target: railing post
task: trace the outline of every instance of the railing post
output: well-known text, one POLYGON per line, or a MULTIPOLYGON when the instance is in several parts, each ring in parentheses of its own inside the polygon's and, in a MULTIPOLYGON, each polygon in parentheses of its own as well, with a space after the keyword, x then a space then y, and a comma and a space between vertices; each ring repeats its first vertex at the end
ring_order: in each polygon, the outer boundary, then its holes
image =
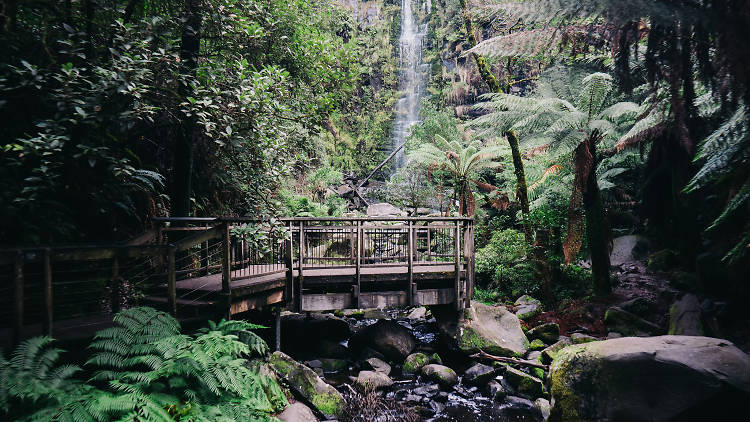
POLYGON ((359 219, 356 222, 356 227, 357 233, 356 237, 357 241, 356 252, 356 259, 355 280, 356 284, 354 287, 354 302, 355 308, 360 308, 361 276, 361 259, 363 244, 363 232, 362 223, 359 219))
POLYGON ((464 253, 466 264, 465 273, 466 271, 465 280, 465 307, 468 308, 471 306, 471 301, 473 297, 474 288, 475 264, 474 238, 473 221, 467 221, 466 223, 464 235, 464 253))
POLYGON ((176 289, 176 267, 175 263, 176 247, 170 245, 167 254, 168 277, 167 284, 167 288, 168 310, 173 316, 177 316, 176 289))
POLYGON ((456 223, 454 231, 454 251, 455 273, 455 294, 456 306, 459 310, 463 308, 461 293, 461 267, 460 240, 460 220, 456 220, 456 223))
POLYGON ((285 301, 288 306, 293 306, 295 302, 294 288, 293 247, 293 223, 290 221, 289 228, 289 238, 284 240, 285 258, 285 262, 287 270, 286 275, 287 281, 285 291, 285 301))
POLYGON ((414 306, 415 304, 413 268, 414 248, 414 228, 413 223, 410 219, 408 222, 407 234, 408 238, 407 240, 408 260, 408 291, 407 289, 408 302, 410 306, 414 306))
POLYGON ((23 314, 24 310, 23 306, 24 296, 24 277, 23 273, 24 259, 22 252, 18 251, 15 258, 14 265, 14 297, 13 320, 13 344, 18 344, 21 339, 23 328, 23 314))
POLYGON ((44 250, 43 261, 43 282, 44 304, 45 304, 43 316, 43 334, 50 336, 52 336, 53 312, 53 294, 52 279, 51 256, 51 252, 49 248, 44 250))
POLYGON ((222 232, 222 242, 221 246, 222 254, 222 294, 223 303, 220 304, 221 308, 220 311, 226 319, 230 319, 231 315, 231 235, 229 222, 225 222, 222 232))
POLYGON ((304 221, 300 221, 299 226, 299 233, 298 274, 298 287, 297 304, 296 309, 301 312, 302 308, 302 300, 303 294, 304 276, 303 272, 304 262, 304 251, 305 247, 304 228, 304 221))

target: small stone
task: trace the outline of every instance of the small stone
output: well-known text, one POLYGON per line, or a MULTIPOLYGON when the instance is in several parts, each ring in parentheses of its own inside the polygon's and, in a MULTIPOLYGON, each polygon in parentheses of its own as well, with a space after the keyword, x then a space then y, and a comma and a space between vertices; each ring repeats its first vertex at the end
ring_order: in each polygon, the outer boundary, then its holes
POLYGON ((526 359, 530 361, 537 361, 541 363, 541 351, 532 351, 528 353, 526 359))
POLYGON ((414 309, 408 314, 407 319, 414 321, 414 320, 418 320, 423 319, 426 317, 427 309, 424 307, 418 307, 414 309))
POLYGON ((427 385, 415 388, 412 392, 417 395, 431 397, 439 393, 440 390, 438 385, 434 384, 427 385))
POLYGON ((276 416, 281 422, 319 422, 310 408, 300 402, 295 402, 286 407, 283 412, 276 416))
POLYGON ((368 387, 378 389, 389 387, 393 385, 393 382, 387 375, 380 372, 370 371, 360 371, 360 372, 354 382, 358 385, 362 387, 368 387))
POLYGON ((575 344, 579 344, 586 343, 594 341, 597 341, 598 339, 592 336, 581 333, 573 333, 571 336, 571 341, 575 344))
POLYGON ((516 315, 519 319, 523 320, 527 320, 532 318, 540 314, 542 309, 540 301, 528 295, 523 295, 516 300, 514 304, 517 308, 516 309, 516 315))
POLYGON ((531 340, 538 339, 542 341, 547 344, 553 344, 558 340, 560 333, 559 325, 555 323, 545 323, 533 328, 527 332, 527 337, 531 340))
POLYGON ((477 386, 486 384, 489 381, 495 376, 495 370, 490 366, 478 363, 466 370, 462 378, 462 381, 464 384, 477 386))
POLYGON ((430 362, 430 358, 423 353, 419 352, 408 355, 403 364, 402 368, 402 372, 406 375, 412 375, 420 372, 421 369, 430 362))
POLYGON ((419 403, 422 399, 422 397, 418 395, 412 394, 407 394, 409 395, 405 396, 403 400, 406 402, 417 403, 419 403))
POLYGON ((364 366, 376 372, 385 373, 383 374, 389 375, 392 369, 390 365, 377 357, 373 357, 368 359, 364 361, 364 366))
POLYGON ((422 369, 422 375, 426 378, 439 384, 443 387, 449 387, 455 385, 458 381, 458 376, 452 369, 442 365, 434 364, 427 364, 422 369))

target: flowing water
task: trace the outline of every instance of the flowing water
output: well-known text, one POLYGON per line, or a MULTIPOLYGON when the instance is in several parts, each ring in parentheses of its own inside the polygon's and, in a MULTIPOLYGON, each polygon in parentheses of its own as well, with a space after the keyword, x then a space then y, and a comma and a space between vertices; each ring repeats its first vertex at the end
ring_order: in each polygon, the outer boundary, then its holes
MULTIPOLYGON (((428 65, 422 63, 422 53, 423 43, 427 30, 427 24, 418 22, 416 16, 415 9, 422 3, 418 0, 402 0, 401 25, 401 31, 399 43, 400 79, 399 89, 402 94, 396 105, 395 111, 396 115, 394 123, 390 151, 391 152, 403 144, 410 132, 412 126, 418 123, 420 104, 425 92, 426 77, 428 65)), ((394 172, 407 161, 402 148, 392 159, 392 171, 394 172)), ((430 13, 431 9, 431 0, 427 0, 424 4, 425 12, 430 13)))

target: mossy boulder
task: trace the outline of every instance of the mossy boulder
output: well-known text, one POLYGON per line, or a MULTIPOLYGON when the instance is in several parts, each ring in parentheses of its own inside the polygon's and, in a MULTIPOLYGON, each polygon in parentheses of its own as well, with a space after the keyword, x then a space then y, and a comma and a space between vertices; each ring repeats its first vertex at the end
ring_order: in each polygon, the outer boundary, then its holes
POLYGON ((521 328, 518 318, 502 306, 490 306, 477 302, 472 302, 470 307, 460 312, 456 312, 452 305, 448 306, 433 307, 431 310, 438 324, 439 330, 444 337, 450 340, 453 346, 467 354, 477 353, 481 350, 494 355, 500 356, 523 357, 528 349, 529 343, 521 328))
POLYGON ((560 333, 559 325, 556 323, 549 322, 551 323, 545 323, 535 327, 526 333, 528 339, 533 340, 538 339, 542 341, 546 344, 553 344, 558 340, 560 333))
POLYGON ((543 341, 539 339, 534 339, 534 340, 530 342, 528 349, 533 351, 540 350, 541 350, 547 347, 543 341))
POLYGON ((523 295, 516 300, 514 304, 516 307, 516 316, 520 319, 525 321, 541 314, 542 310, 542 306, 540 301, 528 295, 523 295))
POLYGON ((380 389, 390 387, 394 383, 389 376, 381 372, 369 371, 360 371, 357 377, 353 380, 355 384, 361 387, 366 388, 380 389))
POLYGON ((425 353, 418 352, 410 355, 406 358, 402 366, 402 372, 406 375, 411 375, 419 373, 424 366, 430 363, 430 359, 425 353))
POLYGON ((364 360, 363 366, 367 369, 370 369, 376 372, 380 372, 389 375, 392 369, 390 365, 381 359, 374 357, 364 360))
POLYGON ((560 351, 550 367, 549 384, 554 404, 549 421, 692 421, 715 420, 719 414, 739 416, 746 413, 746 404, 750 396, 750 357, 726 340, 704 337, 678 336, 661 336, 657 337, 629 337, 569 346, 560 351))
POLYGON ((550 346, 543 349, 541 355, 541 359, 542 363, 546 364, 550 364, 561 350, 568 346, 572 344, 572 342, 569 338, 565 337, 561 337, 557 342, 550 346))
POLYGON ((670 317, 668 334, 673 335, 683 335, 696 336, 703 335, 703 328, 701 320, 701 309, 700 304, 696 296, 691 294, 686 294, 679 300, 674 303, 670 308, 670 317))
POLYGON ((311 369, 297 362, 287 355, 278 351, 272 354, 269 359, 269 364, 279 377, 283 379, 295 391, 306 399, 322 413, 329 418, 333 418, 340 414, 344 401, 343 396, 333 387, 325 382, 311 369))
POLYGON ((648 258, 648 269, 652 271, 666 271, 678 265, 679 263, 678 255, 675 251, 668 249, 664 249, 655 252, 651 254, 648 258))
POLYGON ((543 381, 539 378, 526 373, 511 367, 509 367, 503 375, 504 379, 512 386, 517 395, 534 400, 533 399, 543 397, 545 392, 543 381))
POLYGON ((609 331, 615 331, 627 335, 636 335, 640 333, 651 335, 658 334, 663 331, 658 325, 652 322, 648 321, 618 307, 611 307, 605 312, 604 323, 609 331))
POLYGON ((458 382, 458 377, 455 371, 448 367, 436 364, 428 364, 423 367, 421 371, 424 377, 429 380, 437 383, 442 387, 450 387, 454 385, 458 382))
POLYGON ((581 344, 599 340, 597 338, 592 336, 580 333, 575 333, 571 335, 571 340, 573 344, 581 344))

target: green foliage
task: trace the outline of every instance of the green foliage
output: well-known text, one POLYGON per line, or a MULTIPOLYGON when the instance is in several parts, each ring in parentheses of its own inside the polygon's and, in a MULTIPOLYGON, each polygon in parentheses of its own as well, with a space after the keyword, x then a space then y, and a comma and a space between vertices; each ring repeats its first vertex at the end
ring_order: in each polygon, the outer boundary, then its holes
POLYGON ((317 202, 304 195, 298 195, 286 190, 281 190, 279 194, 281 209, 281 213, 287 216, 304 217, 318 217, 341 216, 346 210, 346 202, 343 198, 332 196, 324 199, 323 202, 317 202))
POLYGON ((476 251, 476 263, 475 267, 477 284, 491 291, 501 292, 503 298, 511 300, 524 294, 535 295, 539 288, 534 272, 535 268, 529 256, 529 247, 525 239, 523 232, 510 229, 494 232, 488 245, 476 251))
POLYGON ((404 209, 410 209, 412 215, 416 215, 417 208, 430 205, 428 201, 436 195, 434 186, 429 183, 425 169, 412 164, 408 164, 400 168, 391 177, 386 184, 386 196, 389 202, 404 209))
POLYGON ((169 315, 151 308, 132 308, 116 314, 114 327, 98 332, 89 347, 93 353, 85 365, 93 374, 89 381, 71 378, 81 369, 75 366, 57 364, 61 350, 50 347, 51 338, 39 337, 28 340, 18 347, 10 360, 0 359, 0 406, 6 416, 28 421, 45 420, 103 421, 115 420, 146 421, 224 421, 247 420, 264 421, 287 404, 285 397, 273 380, 262 374, 258 366, 248 362, 246 358, 266 356, 268 347, 253 333, 245 343, 238 339, 258 326, 240 321, 222 321, 213 323, 193 336, 180 333, 179 323, 169 315))

